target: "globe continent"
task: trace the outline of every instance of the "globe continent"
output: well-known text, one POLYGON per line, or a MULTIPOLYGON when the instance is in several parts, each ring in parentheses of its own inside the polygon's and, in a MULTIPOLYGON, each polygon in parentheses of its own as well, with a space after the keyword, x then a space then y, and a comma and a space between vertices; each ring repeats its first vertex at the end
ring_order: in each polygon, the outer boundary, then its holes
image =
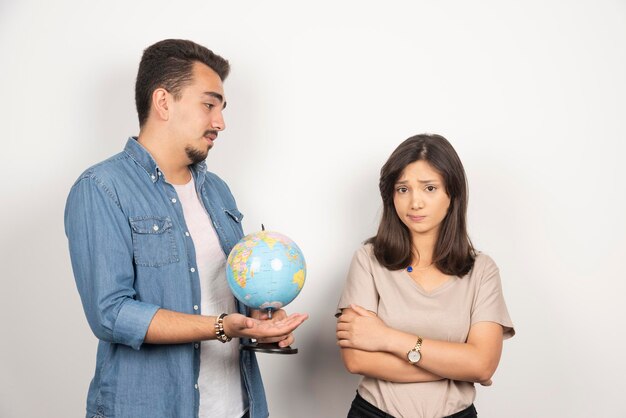
POLYGON ((279 309, 291 302, 299 293, 304 285, 306 274, 306 265, 304 257, 297 244, 284 235, 271 231, 261 231, 244 237, 234 246, 229 255, 226 270, 228 283, 235 297, 245 305, 254 309, 279 309))

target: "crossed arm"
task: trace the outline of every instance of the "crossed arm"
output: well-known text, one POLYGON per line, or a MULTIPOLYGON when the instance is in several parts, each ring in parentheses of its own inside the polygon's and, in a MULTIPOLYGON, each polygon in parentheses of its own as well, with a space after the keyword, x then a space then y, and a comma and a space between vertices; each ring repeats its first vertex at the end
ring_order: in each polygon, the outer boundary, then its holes
POLYGON ((492 376, 498 365, 502 348, 503 330, 501 325, 491 322, 478 322, 471 327, 466 343, 454 343, 429 339, 423 339, 421 350, 422 357, 416 366, 409 364, 406 358, 406 353, 413 348, 417 340, 417 336, 388 327, 384 322, 373 313, 357 305, 353 305, 343 310, 337 322, 337 343, 341 348, 342 359, 349 372, 394 382, 423 382, 447 379, 475 382, 490 386, 492 376))

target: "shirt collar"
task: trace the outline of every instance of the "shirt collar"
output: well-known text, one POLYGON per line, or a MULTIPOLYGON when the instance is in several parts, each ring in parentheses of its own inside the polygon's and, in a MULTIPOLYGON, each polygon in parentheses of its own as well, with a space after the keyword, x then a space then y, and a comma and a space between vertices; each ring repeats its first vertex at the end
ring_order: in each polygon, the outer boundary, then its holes
MULTIPOLYGON (((162 175, 162 173, 157 164, 148 151, 137 141, 137 137, 129 137, 125 146, 124 151, 138 164, 139 164, 150 178, 153 183, 156 183, 162 175)), ((206 162, 203 161, 199 163, 191 165, 190 168, 196 180, 196 184, 198 184, 198 178, 203 178, 200 174, 206 172, 206 162)))

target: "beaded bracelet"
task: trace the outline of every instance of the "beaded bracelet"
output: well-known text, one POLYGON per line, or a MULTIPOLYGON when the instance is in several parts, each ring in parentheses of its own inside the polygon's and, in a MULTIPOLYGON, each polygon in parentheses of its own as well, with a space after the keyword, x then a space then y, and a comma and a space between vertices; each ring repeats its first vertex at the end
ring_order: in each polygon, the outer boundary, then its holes
POLYGON ((226 313, 222 313, 217 318, 215 323, 214 326, 217 339, 223 343, 224 343, 228 342, 232 340, 232 338, 226 335, 224 331, 223 321, 224 319, 227 315, 226 313))

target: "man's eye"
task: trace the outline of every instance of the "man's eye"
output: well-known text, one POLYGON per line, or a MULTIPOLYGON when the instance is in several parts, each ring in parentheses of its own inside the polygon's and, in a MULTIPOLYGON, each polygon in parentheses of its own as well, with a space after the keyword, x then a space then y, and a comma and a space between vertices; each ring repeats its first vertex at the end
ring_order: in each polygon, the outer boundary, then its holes
POLYGON ((212 110, 213 109, 215 105, 209 103, 205 103, 205 106, 210 110, 212 110))

